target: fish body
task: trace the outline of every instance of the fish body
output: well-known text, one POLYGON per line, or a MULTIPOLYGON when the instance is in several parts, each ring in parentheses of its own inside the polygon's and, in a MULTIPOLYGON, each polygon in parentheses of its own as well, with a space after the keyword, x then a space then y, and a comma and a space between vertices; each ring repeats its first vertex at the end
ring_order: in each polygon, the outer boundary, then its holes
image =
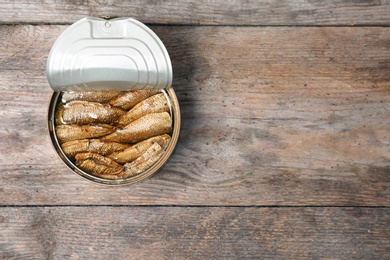
POLYGON ((55 112, 55 121, 56 125, 61 125, 65 123, 62 118, 63 111, 64 109, 64 105, 63 103, 59 103, 55 112))
POLYGON ((150 147, 155 143, 159 143, 163 148, 164 149, 166 148, 171 138, 169 135, 165 134, 164 135, 156 136, 140 142, 119 152, 115 152, 107 156, 107 157, 116 161, 117 162, 122 164, 136 160, 139 157, 150 147))
POLYGON ((143 172, 152 166, 162 155, 164 151, 163 147, 158 143, 155 143, 147 149, 143 154, 134 161, 130 163, 126 163, 121 173, 118 174, 118 177, 123 178, 127 178, 133 176, 134 176, 143 172))
POLYGON ((65 103, 75 100, 77 100, 93 102, 105 103, 118 96, 125 93, 125 91, 93 91, 89 92, 64 92, 62 96, 62 102, 65 103))
POLYGON ((160 90, 156 90, 153 89, 149 90, 135 90, 129 91, 125 93, 124 94, 110 100, 109 104, 113 105, 111 106, 119 107, 123 109, 128 110, 135 106, 136 104, 149 97, 160 92, 160 90))
POLYGON ((117 120, 121 116, 126 112, 120 108, 110 106, 109 104, 103 104, 94 102, 82 101, 72 101, 65 104, 62 113, 62 121, 68 124, 79 124, 104 123, 108 124, 113 122, 117 120))
POLYGON ((149 138, 154 136, 171 133, 172 129, 172 120, 170 116, 166 111, 161 113, 151 113, 144 116, 134 121, 128 125, 124 128, 118 129, 113 133, 108 135, 101 138, 102 141, 110 141, 126 143, 135 143, 149 138))
POLYGON ((96 153, 101 155, 105 155, 115 153, 113 152, 121 151, 129 147, 129 145, 115 142, 103 142, 97 139, 84 139, 82 140, 76 140, 64 143, 61 146, 63 151, 68 157, 73 158, 76 154, 81 153, 89 152, 96 153))
POLYGON ((164 150, 159 143, 155 143, 147 149, 143 154, 134 161, 130 163, 126 163, 123 167, 119 173, 111 174, 100 174, 97 176, 104 178, 113 180, 122 179, 128 178, 139 174, 150 168, 153 164, 157 162, 159 158, 163 155, 164 150))
POLYGON ((105 124, 87 125, 79 125, 72 124, 68 125, 57 125, 55 128, 56 135, 60 143, 63 143, 75 140, 95 138, 101 137, 112 133, 116 131, 116 128, 110 125, 105 124))
POLYGON ((76 161, 76 165, 82 169, 89 172, 94 175, 100 177, 104 177, 107 175, 113 175, 118 174, 123 170, 123 166, 110 159, 98 154, 94 153, 88 153, 90 152, 86 153, 80 153, 75 156, 76 161))
POLYGON ((130 110, 119 118, 118 123, 119 126, 125 126, 132 122, 133 121, 149 113, 169 112, 168 100, 167 99, 163 93, 159 93, 159 94, 154 95, 140 102, 136 105, 130 110))
POLYGON ((58 105, 55 114, 55 132, 63 152, 76 166, 92 175, 110 180, 124 179, 142 173, 154 165, 164 153, 171 139, 172 127, 172 119, 170 114, 169 99, 159 90, 134 90, 136 91, 84 92, 62 93, 62 101, 58 105))

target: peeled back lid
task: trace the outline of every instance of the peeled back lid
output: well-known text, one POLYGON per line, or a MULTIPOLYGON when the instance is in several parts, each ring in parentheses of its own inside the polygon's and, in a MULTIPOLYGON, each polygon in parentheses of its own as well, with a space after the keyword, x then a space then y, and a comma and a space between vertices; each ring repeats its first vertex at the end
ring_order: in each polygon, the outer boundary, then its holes
POLYGON ((78 21, 66 29, 58 38, 52 47, 47 62, 46 74, 51 88, 55 91, 86 91, 109 90, 154 89, 161 89, 170 87, 172 83, 172 67, 168 52, 158 36, 149 28, 142 23, 132 18, 120 18, 109 20, 97 18, 85 18, 78 21))

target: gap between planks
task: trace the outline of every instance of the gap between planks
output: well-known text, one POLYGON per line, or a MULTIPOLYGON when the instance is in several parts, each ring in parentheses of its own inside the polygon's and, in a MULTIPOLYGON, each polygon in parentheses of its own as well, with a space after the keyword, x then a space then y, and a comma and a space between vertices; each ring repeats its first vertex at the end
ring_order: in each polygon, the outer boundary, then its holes
POLYGON ((342 208, 346 209, 351 208, 365 208, 386 209, 390 209, 390 206, 346 206, 316 205, 223 205, 219 206, 213 205, 160 205, 145 205, 141 204, 137 205, 131 205, 117 204, 119 205, 111 204, 85 204, 87 205, 79 204, 69 204, 57 205, 51 204, 33 205, 29 205, 0 205, 0 208, 67 208, 96 207, 119 208, 342 208))

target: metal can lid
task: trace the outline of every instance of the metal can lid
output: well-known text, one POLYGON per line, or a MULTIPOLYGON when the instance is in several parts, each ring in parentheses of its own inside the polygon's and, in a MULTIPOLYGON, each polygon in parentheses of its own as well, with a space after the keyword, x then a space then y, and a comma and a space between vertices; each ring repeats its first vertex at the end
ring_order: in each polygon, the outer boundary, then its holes
POLYGON ((161 89, 170 87, 172 83, 172 67, 169 55, 163 43, 152 30, 142 23, 132 18, 124 17, 109 20, 89 17, 80 20, 68 27, 58 38, 52 47, 48 57, 46 72, 47 78, 51 87, 54 91, 87 91, 149 89, 161 89))

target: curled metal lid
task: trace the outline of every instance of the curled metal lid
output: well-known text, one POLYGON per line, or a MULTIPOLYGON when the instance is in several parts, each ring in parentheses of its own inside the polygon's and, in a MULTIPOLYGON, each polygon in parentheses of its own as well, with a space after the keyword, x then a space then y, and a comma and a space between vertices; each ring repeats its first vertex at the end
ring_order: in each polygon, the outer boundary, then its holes
POLYGON ((154 89, 169 88, 172 83, 172 67, 168 52, 159 38, 152 30, 142 23, 132 18, 119 18, 108 20, 97 18, 83 18, 66 29, 58 38, 52 47, 48 58, 46 72, 47 78, 51 87, 55 91, 86 91, 109 90, 154 89))

